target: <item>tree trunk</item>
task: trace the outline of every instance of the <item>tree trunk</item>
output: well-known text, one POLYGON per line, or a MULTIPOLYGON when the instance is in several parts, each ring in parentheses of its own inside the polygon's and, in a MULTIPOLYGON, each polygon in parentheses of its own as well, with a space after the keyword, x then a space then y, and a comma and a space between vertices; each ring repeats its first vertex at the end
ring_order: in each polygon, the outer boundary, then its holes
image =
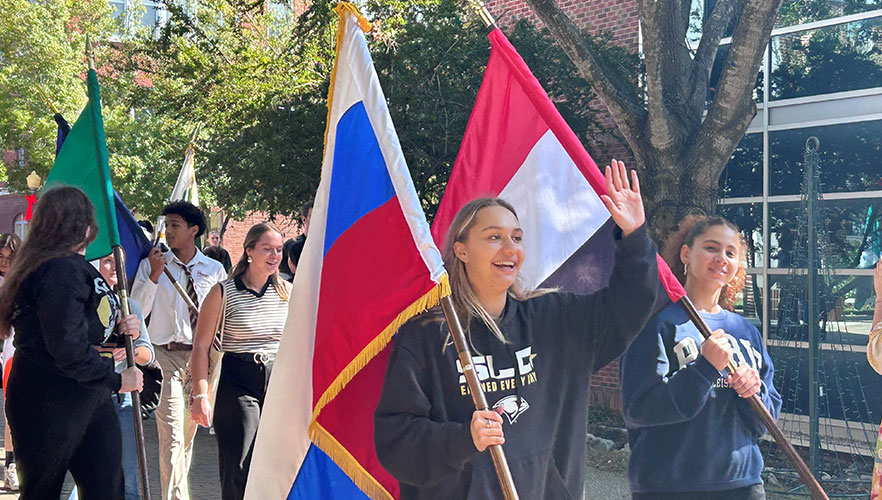
POLYGON ((713 214, 717 203, 718 195, 716 183, 710 188, 684 168, 684 162, 671 156, 656 154, 649 154, 643 156, 644 164, 640 176, 641 192, 644 202, 650 234, 661 248, 666 236, 683 217, 691 213, 713 214), (651 189, 644 189, 643 186, 651 186, 651 189))

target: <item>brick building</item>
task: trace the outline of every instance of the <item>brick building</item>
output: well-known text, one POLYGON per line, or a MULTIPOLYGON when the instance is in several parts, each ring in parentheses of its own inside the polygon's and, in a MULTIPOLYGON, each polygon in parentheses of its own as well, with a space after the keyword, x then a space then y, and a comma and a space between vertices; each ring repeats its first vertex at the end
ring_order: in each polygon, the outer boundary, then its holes
POLYGON ((18 194, 10 193, 5 183, 0 183, 0 234, 11 233, 15 233, 22 237, 24 217, 27 209, 27 202, 24 195, 18 194))
MULTIPOLYGON (((292 218, 277 216, 271 220, 268 214, 263 212, 250 212, 243 220, 229 220, 223 234, 223 246, 229 253, 234 266, 243 252, 243 242, 248 231, 253 225, 263 222, 276 230, 282 235, 284 240, 296 237, 302 233, 299 220, 292 218)), ((221 219, 222 211, 216 208, 211 210, 211 220, 209 224, 211 230, 219 230, 222 224, 221 219)))

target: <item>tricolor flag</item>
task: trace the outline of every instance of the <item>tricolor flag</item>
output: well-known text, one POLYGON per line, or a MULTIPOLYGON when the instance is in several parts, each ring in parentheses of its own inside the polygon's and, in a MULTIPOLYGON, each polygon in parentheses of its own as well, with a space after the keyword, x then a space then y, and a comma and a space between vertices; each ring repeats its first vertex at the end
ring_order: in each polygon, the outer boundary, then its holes
MULTIPOLYGON (((489 33, 491 53, 480 89, 449 181, 431 229, 436 242, 441 247, 449 225, 460 208, 474 198, 483 196, 500 197, 514 205, 526 236, 524 240, 526 258, 520 273, 525 287, 557 286, 569 291, 588 293, 604 287, 608 282, 613 266, 614 246, 612 235, 614 224, 600 197, 606 191, 603 175, 510 42, 498 28, 489 33)), ((660 277, 671 301, 676 301, 686 293, 659 257, 660 277)))
POLYGON ((400 325, 415 314, 436 304, 450 290, 439 250, 435 247, 410 176, 363 33, 371 28, 351 4, 342 3, 336 8, 339 17, 336 64, 332 74, 322 175, 315 202, 309 233, 297 271, 288 317, 257 434, 245 498, 250 500, 389 499, 398 498, 398 483, 380 465, 374 451, 373 412, 379 400, 388 353, 387 344, 400 325))

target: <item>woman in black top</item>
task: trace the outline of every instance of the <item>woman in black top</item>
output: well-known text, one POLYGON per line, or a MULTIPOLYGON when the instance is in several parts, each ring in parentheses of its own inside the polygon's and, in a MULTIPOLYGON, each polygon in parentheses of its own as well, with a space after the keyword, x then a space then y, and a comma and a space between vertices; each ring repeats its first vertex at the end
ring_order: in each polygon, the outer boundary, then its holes
POLYGON ((16 450, 22 500, 59 498, 66 470, 71 471, 83 500, 102 499, 117 500, 123 496, 120 429, 110 398, 112 392, 130 392, 142 388, 141 372, 136 368, 129 368, 120 374, 115 372, 112 358, 101 356, 94 347, 106 341, 118 322, 121 333, 139 336, 139 323, 135 314, 120 319, 118 300, 95 268, 84 260, 85 249, 95 238, 97 229, 93 206, 83 192, 73 187, 59 187, 43 193, 35 209, 28 236, 0 290, 0 337, 7 337, 12 326, 16 330, 16 361, 12 369, 6 403, 6 412, 16 450))
POLYGON ((518 286, 518 274, 526 257, 523 239, 532 237, 522 229, 514 209, 503 200, 483 198, 467 203, 452 220, 443 258, 449 275, 453 302, 468 333, 476 370, 492 410, 475 411, 444 321, 431 311, 409 322, 398 332, 389 360, 381 398, 375 412, 375 444, 379 461, 399 483, 401 500, 453 499, 488 500, 503 497, 488 453, 483 453, 489 445, 503 445, 520 498, 535 500, 568 500, 582 497, 585 468, 585 434, 591 374, 623 352, 628 342, 645 326, 658 290, 656 252, 646 230, 636 175, 629 180, 624 164, 615 161, 606 173, 607 196, 602 199, 622 233, 615 243, 615 262, 608 287, 590 295, 562 293, 551 290, 525 291, 518 286))

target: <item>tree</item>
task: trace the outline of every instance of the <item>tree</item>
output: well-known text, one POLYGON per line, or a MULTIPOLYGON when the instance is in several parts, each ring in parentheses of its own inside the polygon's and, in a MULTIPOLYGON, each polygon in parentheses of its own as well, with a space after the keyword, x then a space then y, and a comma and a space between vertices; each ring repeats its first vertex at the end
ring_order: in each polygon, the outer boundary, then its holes
POLYGON ((54 160, 55 124, 48 106, 41 93, 72 122, 86 101, 85 88, 83 76, 87 67, 84 51, 86 34, 91 35, 93 40, 101 40, 113 33, 115 26, 107 2, 102 0, 44 0, 40 1, 20 0, 3 0, 0 6, 4 14, 0 18, 0 144, 6 149, 22 149, 25 155, 25 167, 6 166, 11 188, 26 191, 25 178, 32 169, 45 178, 54 160))
POLYGON ((620 66, 608 63, 592 37, 581 31, 553 0, 526 0, 604 103, 635 157, 644 184, 644 199, 653 235, 657 238, 665 234, 688 210, 698 207, 712 213, 716 203, 719 177, 757 110, 752 96, 758 69, 782 0, 718 0, 701 26, 701 38, 694 52, 687 46, 686 39, 692 13, 690 0, 636 0, 642 29, 644 70, 641 89, 634 78, 622 78, 620 66), (731 29, 732 41, 725 52, 725 61, 714 93, 710 92, 709 81, 721 40, 727 33, 731 29))
MULTIPOLYGON (((252 209, 292 216, 314 194, 319 182, 327 108, 326 100, 334 53, 336 18, 332 1, 313 2, 297 16, 289 9, 270 8, 273 2, 230 2, 223 0, 202 0, 187 10, 168 1, 169 19, 158 34, 144 32, 135 42, 120 46, 121 65, 129 72, 141 72, 151 80, 151 86, 134 87, 128 99, 133 108, 179 123, 200 124, 198 177, 213 193, 218 204, 236 215, 252 209)), ((361 6, 366 17, 379 20, 367 38, 416 187, 427 213, 434 213, 459 148, 489 53, 486 31, 465 6, 440 0, 373 0, 361 6)), ((558 47, 526 21, 516 25, 510 37, 528 56, 538 76, 551 83, 548 87, 568 121, 585 129, 593 118, 588 106, 590 88, 558 47)))

